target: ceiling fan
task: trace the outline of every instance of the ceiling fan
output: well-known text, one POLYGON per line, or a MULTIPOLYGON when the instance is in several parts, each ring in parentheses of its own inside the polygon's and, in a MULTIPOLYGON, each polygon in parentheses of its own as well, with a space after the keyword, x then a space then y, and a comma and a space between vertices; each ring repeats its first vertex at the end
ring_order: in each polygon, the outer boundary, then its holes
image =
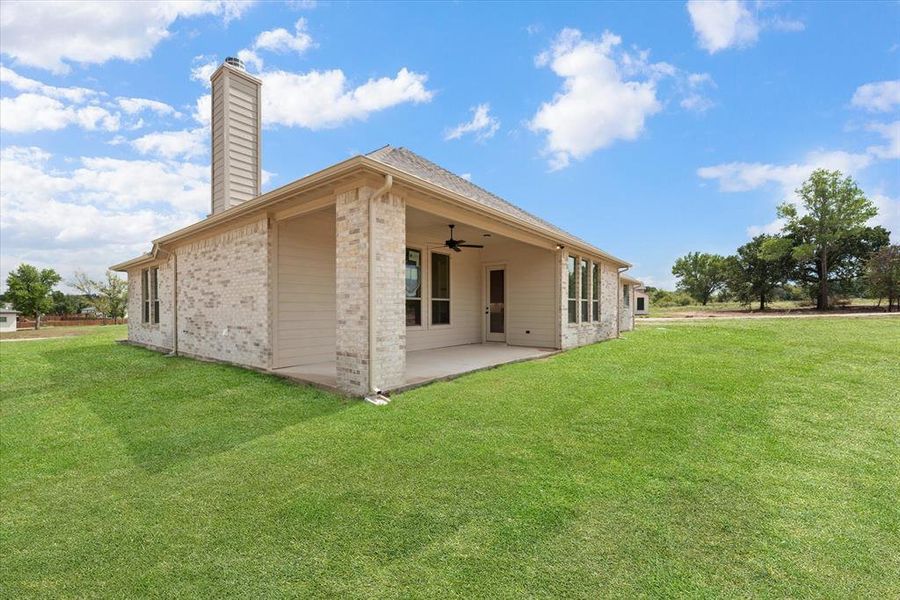
POLYGON ((464 240, 455 240, 453 236, 455 224, 449 224, 450 232, 450 238, 444 242, 444 246, 445 246, 457 252, 461 252, 461 248, 483 248, 483 245, 471 244, 466 244, 464 240))

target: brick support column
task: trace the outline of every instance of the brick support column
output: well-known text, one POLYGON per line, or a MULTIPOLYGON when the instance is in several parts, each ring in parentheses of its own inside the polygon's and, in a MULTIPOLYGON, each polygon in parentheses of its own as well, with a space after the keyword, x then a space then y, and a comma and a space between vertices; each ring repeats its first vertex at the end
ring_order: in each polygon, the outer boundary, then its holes
MULTIPOLYGON (((368 305, 369 277, 369 199, 375 190, 369 186, 338 193, 336 200, 336 281, 337 307, 336 355, 338 388, 349 393, 363 395, 369 391, 368 305)), ((385 194, 374 203, 375 225, 374 244, 375 254, 374 289, 376 296, 374 322, 376 339, 375 352, 375 386, 386 391, 404 383, 406 346, 405 339, 405 202, 395 195, 385 194)))

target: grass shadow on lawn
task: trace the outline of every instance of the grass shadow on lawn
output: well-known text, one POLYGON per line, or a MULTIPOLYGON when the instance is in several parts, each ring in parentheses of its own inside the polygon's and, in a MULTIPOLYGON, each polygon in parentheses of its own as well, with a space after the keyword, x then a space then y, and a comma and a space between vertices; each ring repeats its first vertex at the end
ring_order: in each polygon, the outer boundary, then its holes
POLYGON ((228 365, 208 363, 180 357, 166 357, 150 350, 107 343, 82 349, 90 353, 92 363, 104 368, 85 373, 82 352, 73 351, 69 346, 50 349, 40 354, 59 371, 70 371, 73 377, 85 380, 70 395, 70 399, 82 402, 115 432, 136 464, 151 473, 157 473, 175 464, 227 451, 240 445, 311 419, 333 414, 351 406, 348 399, 311 387, 297 385, 276 377, 228 365))

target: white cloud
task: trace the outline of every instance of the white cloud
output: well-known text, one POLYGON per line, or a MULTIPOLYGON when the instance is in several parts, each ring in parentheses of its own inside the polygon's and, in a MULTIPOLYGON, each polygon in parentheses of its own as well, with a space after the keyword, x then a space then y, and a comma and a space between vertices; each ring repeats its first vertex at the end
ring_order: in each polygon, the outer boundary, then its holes
POLYGON ((867 152, 880 159, 900 159, 900 119, 890 123, 869 123, 866 127, 867 130, 877 133, 882 136, 887 143, 886 145, 874 145, 867 148, 867 152))
POLYGON ((191 80, 198 81, 208 88, 211 86, 210 79, 220 64, 218 61, 206 56, 202 55, 194 58, 195 65, 191 70, 191 80))
MULTIPOLYGON (((199 97, 196 102, 193 118, 200 124, 206 127, 209 127, 211 123, 211 94, 206 94, 199 97)), ((262 97, 266 97, 264 93, 262 97)))
POLYGON ((209 205, 209 170, 207 166, 167 161, 129 161, 105 158, 81 158, 75 168, 55 169, 50 166, 52 156, 41 148, 12 146, 0 150, 0 230, 3 240, 0 262, 3 276, 22 261, 55 268, 67 279, 77 270, 85 270, 92 275, 100 275, 113 262, 132 257, 148 249, 148 242, 154 238, 196 221, 204 215, 209 205))
POLYGON ((572 159, 580 160, 597 150, 608 146, 617 140, 634 140, 643 132, 646 119, 661 109, 654 81, 624 80, 613 49, 621 43, 620 37, 606 31, 600 40, 585 40, 579 30, 565 29, 559 35, 550 49, 540 54, 535 62, 539 66, 548 66, 564 80, 562 88, 550 102, 543 103, 529 124, 531 130, 546 133, 545 153, 553 170, 564 168, 569 165, 572 159))
POLYGON ((734 162, 699 168, 697 172, 700 178, 718 181, 720 191, 726 192, 743 192, 753 190, 769 184, 775 184, 782 189, 782 200, 793 200, 794 192, 815 168, 837 169, 846 174, 853 174, 869 166, 872 162, 872 156, 865 153, 850 153, 842 151, 816 151, 808 154, 802 162, 782 165, 763 163, 734 162))
POLYGON ((900 80, 885 81, 869 83, 859 86, 856 90, 851 100, 852 106, 874 112, 888 112, 893 110, 900 106, 900 80))
POLYGON ((179 18, 212 15, 220 16, 226 21, 240 17, 253 3, 237 0, 144 2, 104 1, 54 2, 36 2, 8 0, 4 2, 0 25, 3 31, 0 52, 14 58, 17 63, 50 70, 56 73, 67 73, 71 68, 69 63, 100 64, 112 59, 136 60, 149 57, 157 44, 170 35, 169 27, 179 18))
POLYGON ((57 99, 33 93, 24 93, 12 98, 0 98, 0 130, 18 133, 45 130, 60 130, 72 124, 89 130, 117 131, 120 126, 120 117, 101 107, 92 105, 81 107, 67 106, 57 99))
POLYGON ((159 115, 166 116, 170 115, 179 117, 179 113, 169 104, 151 99, 139 98, 120 97, 115 100, 120 108, 128 114, 136 114, 146 110, 150 111, 159 115))
POLYGON ((756 19, 747 8, 744 2, 736 0, 688 0, 687 9, 700 45, 710 53, 714 53, 732 47, 743 47, 754 44, 758 38, 760 27, 756 19))
POLYGON ((876 192, 869 197, 873 202, 878 210, 878 214, 872 219, 872 224, 882 226, 889 230, 895 243, 900 239, 900 198, 894 198, 880 192, 876 192))
POLYGON ((460 173, 460 177, 468 181, 472 181, 472 174, 470 173, 462 173, 461 175, 460 173))
POLYGON ((459 124, 445 133, 445 140, 449 140, 458 139, 467 134, 473 133, 478 141, 482 141, 491 138, 498 131, 500 124, 498 119, 490 115, 490 105, 486 102, 470 109, 473 115, 470 121, 459 124))
MULTIPOLYGON (((785 164, 735 162, 700 168, 697 172, 702 179, 717 181, 721 192, 745 192, 773 185, 779 190, 779 201, 797 204, 796 191, 816 168, 836 170, 855 178, 868 167, 880 159, 891 159, 900 157, 900 142, 894 137, 889 146, 869 147, 865 153, 853 153, 842 151, 817 151, 809 153, 801 162, 785 164)), ((879 214, 871 223, 884 225, 896 235, 900 235, 900 201, 879 192, 870 197, 879 209, 879 214)), ((750 237, 763 233, 774 233, 780 231, 783 221, 776 220, 764 225, 755 225, 748 227, 747 232, 750 237)), ((896 137, 900 123, 883 124, 891 128, 896 137)))
POLYGON ((131 141, 130 145, 143 155, 156 155, 167 159, 182 158, 194 158, 203 156, 209 151, 207 146, 209 131, 202 127, 190 130, 157 132, 147 134, 131 141))
POLYGON ((283 71, 264 72, 259 75, 263 81, 262 114, 264 124, 271 125, 298 126, 315 130, 336 127, 353 120, 364 120, 372 113, 406 103, 421 103, 430 101, 434 94, 426 88, 427 76, 401 68, 395 77, 385 77, 370 80, 354 88, 350 86, 344 73, 338 69, 326 71, 312 71, 302 74, 283 71))
POLYGON ((0 129, 17 133, 47 130, 58 130, 72 125, 88 130, 116 131, 123 127, 134 129, 145 125, 139 115, 149 113, 158 116, 182 117, 172 106, 160 101, 143 98, 119 97, 111 101, 106 93, 81 87, 56 87, 20 75, 11 69, 0 65, 0 82, 13 89, 24 92, 18 95, 1 99, 0 129))
POLYGON ((263 59, 253 50, 243 49, 237 52, 237 57, 245 63, 245 67, 257 72, 261 71, 263 68, 263 59))
POLYGON ((686 5, 699 45, 711 54, 730 48, 742 48, 755 45, 761 31, 766 30, 785 32, 797 32, 805 29, 805 25, 802 21, 776 14, 767 16, 763 13, 777 5, 773 3, 756 2, 752 13, 748 3, 743 0, 689 0, 686 5))
POLYGON ((262 49, 280 53, 293 52, 301 54, 314 45, 311 35, 307 31, 307 22, 305 18, 301 18, 296 21, 293 34, 282 28, 262 32, 257 37, 253 45, 254 49, 258 50, 262 49))
POLYGON ((691 73, 685 79, 682 85, 684 96, 680 102, 680 106, 684 109, 692 112, 703 113, 712 108, 715 104, 711 99, 703 94, 704 89, 709 88, 715 88, 716 84, 708 73, 691 73))
POLYGON ((90 89, 78 87, 59 87, 47 85, 42 82, 27 78, 4 66, 0 65, 0 83, 5 84, 19 91, 38 93, 53 98, 78 103, 82 103, 99 96, 98 92, 90 89))

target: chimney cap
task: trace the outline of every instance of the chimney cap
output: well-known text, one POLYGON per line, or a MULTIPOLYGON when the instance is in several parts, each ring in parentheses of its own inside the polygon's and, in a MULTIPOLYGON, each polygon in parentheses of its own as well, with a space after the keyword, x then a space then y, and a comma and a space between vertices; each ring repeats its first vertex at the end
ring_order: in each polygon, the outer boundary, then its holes
POLYGON ((244 63, 240 58, 230 56, 225 58, 224 64, 246 71, 244 63))

